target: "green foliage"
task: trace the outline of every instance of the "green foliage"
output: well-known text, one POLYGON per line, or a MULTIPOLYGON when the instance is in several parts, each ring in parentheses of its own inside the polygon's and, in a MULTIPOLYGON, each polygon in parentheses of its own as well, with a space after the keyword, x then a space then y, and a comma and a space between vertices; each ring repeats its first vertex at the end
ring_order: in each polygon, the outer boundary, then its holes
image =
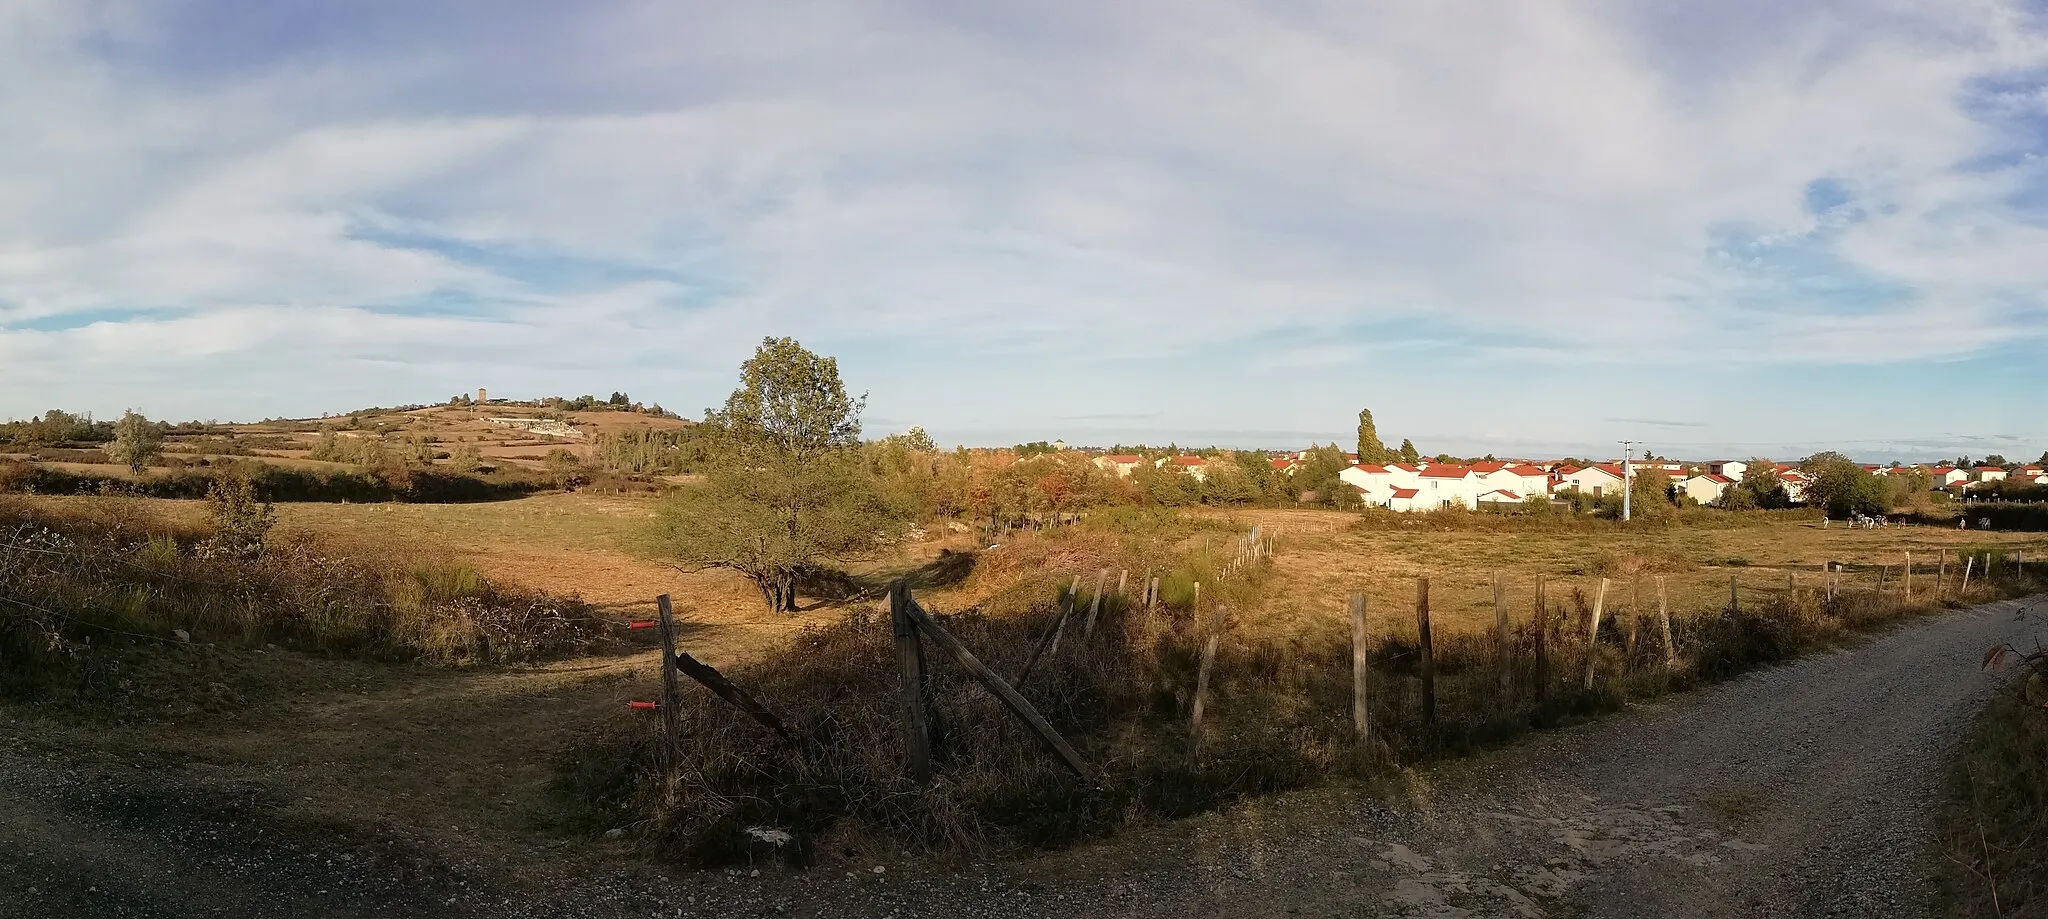
POLYGON ((634 474, 661 475, 686 474, 702 471, 718 449, 717 440, 720 432, 716 426, 701 424, 678 430, 638 429, 601 433, 593 440, 592 460, 601 470, 634 474))
POLYGON ((672 494, 659 508, 655 539, 664 553, 686 568, 728 568, 753 580, 771 610, 795 611, 798 582, 822 562, 846 559, 868 551, 894 536, 910 509, 890 503, 869 474, 859 450, 860 414, 866 399, 848 396, 833 359, 811 353, 793 340, 769 338, 742 367, 741 384, 711 418, 723 435, 701 483, 672 494))
POLYGON ((1294 477, 1301 496, 1315 495, 1315 504, 1332 507, 1355 507, 1359 503, 1355 490, 1341 480, 1340 474, 1351 465, 1342 451, 1335 444, 1325 446, 1317 446, 1308 451, 1294 477))
POLYGON ((262 555, 265 539, 275 522, 274 506, 260 498, 255 484, 247 477, 233 476, 216 480, 209 489, 206 496, 207 516, 212 533, 202 547, 210 553, 243 556, 262 555))
POLYGON ((1773 510, 1791 507, 1790 495, 1776 470, 1775 464, 1767 460, 1755 459, 1748 464, 1740 481, 1729 487, 1723 494, 1722 507, 1734 510, 1773 510))
POLYGON ((108 422, 95 422, 89 414, 80 415, 51 408, 40 418, 0 423, 0 444, 28 447, 47 446, 55 447, 75 442, 103 443, 113 439, 113 424, 108 422))
POLYGON ((1806 504, 1823 509, 1829 517, 1847 518, 1857 514, 1874 515, 1886 513, 1892 508, 1893 495, 1880 478, 1837 452, 1823 452, 1811 456, 1801 464, 1801 471, 1808 480, 1803 496, 1806 504))
POLYGON ((1668 473, 1659 467, 1632 470, 1630 489, 1630 513, 1635 519, 1665 520, 1674 517, 1678 505, 1677 492, 1668 473))
POLYGON ((139 475, 151 461, 161 456, 165 433, 161 426, 151 422, 139 413, 129 410, 114 425, 112 441, 107 445, 107 452, 114 461, 128 466, 132 472, 139 475))
POLYGON ((1362 464, 1383 464, 1392 461, 1394 454, 1388 450, 1377 433, 1373 418, 1369 409, 1360 409, 1357 432, 1357 452, 1358 462, 1362 464))
POLYGON ((1411 465, 1417 463, 1421 457, 1411 440, 1404 438, 1399 449, 1402 461, 1411 465))

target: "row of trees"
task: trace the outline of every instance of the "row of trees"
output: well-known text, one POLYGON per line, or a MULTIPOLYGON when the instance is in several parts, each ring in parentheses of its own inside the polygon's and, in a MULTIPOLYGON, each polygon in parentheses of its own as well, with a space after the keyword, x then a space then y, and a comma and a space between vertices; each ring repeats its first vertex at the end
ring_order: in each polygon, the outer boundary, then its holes
POLYGON ((1357 455, 1359 463, 1381 465, 1395 462, 1416 463, 1422 456, 1410 440, 1404 437, 1398 450, 1387 448, 1377 433, 1375 422, 1369 409, 1361 409, 1357 428, 1357 455))

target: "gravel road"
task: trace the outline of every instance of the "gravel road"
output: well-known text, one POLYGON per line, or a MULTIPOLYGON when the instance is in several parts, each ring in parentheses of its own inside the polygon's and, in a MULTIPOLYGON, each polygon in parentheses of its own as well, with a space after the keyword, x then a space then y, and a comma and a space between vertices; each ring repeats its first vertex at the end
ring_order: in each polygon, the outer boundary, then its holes
POLYGON ((274 825, 261 793, 183 772, 156 773, 136 763, 75 761, 0 730, 0 917, 139 916, 723 916, 1252 917, 1373 915, 1427 917, 1652 916, 1927 916, 1934 888, 1933 818, 1943 756, 1994 684, 1977 666, 1985 647, 2038 631, 2015 614, 2040 599, 1994 604, 1918 622, 1843 652, 1821 655, 1414 776, 1405 803, 1390 804, 1329 790, 1250 804, 1231 812, 1133 832, 1101 845, 1014 862, 929 868, 907 859, 841 864, 796 875, 780 871, 664 874, 626 864, 552 878, 505 878, 489 866, 452 863, 394 834, 352 828, 323 835, 274 825))

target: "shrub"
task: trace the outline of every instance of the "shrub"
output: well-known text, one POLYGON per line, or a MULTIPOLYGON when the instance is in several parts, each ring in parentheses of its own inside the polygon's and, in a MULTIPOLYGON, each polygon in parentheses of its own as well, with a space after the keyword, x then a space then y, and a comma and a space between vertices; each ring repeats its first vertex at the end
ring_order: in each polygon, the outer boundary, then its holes
POLYGON ((228 478, 215 481, 207 493, 207 516, 213 533, 200 548, 209 554, 253 556, 262 554, 265 538, 275 522, 275 511, 271 504, 260 499, 253 483, 245 478, 228 478))

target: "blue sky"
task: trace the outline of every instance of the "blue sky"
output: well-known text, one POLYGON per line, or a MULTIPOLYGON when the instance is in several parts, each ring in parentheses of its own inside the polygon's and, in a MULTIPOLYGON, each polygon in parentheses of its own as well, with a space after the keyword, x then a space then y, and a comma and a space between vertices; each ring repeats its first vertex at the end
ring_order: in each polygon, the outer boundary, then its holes
POLYGON ((872 432, 921 424, 945 444, 1045 439, 1281 446, 1348 436, 1360 405, 1429 452, 1594 453, 1626 437, 1675 455, 1799 455, 1832 445, 1872 459, 2048 450, 2048 18, 2039 2, 1641 2, 1362 4, 1289 2, 780 3, 8 0, 0 20, 0 417, 67 408, 237 420, 443 398, 484 385, 504 395, 627 392, 692 414, 721 400, 762 335, 790 335, 839 358, 850 385, 869 391, 872 432))

